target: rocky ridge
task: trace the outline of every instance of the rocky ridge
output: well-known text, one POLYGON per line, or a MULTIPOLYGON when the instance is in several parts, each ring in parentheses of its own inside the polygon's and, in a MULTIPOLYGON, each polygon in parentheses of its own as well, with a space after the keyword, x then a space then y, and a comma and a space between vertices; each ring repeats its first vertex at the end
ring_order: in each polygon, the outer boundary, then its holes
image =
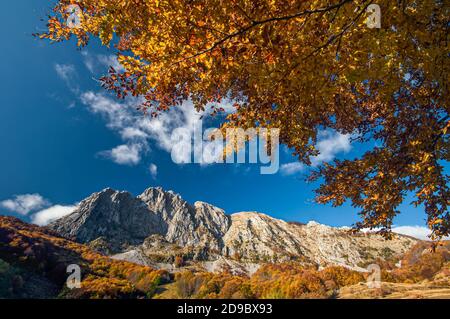
POLYGON ((395 235, 393 240, 387 241, 380 236, 372 233, 364 233, 350 234, 347 229, 330 227, 312 221, 305 225, 283 221, 258 212, 241 212, 228 215, 221 209, 204 202, 196 202, 192 205, 185 201, 176 193, 158 188, 149 188, 136 197, 127 192, 119 192, 109 188, 93 194, 81 202, 73 212, 47 226, 61 235, 79 242, 88 244, 95 249, 116 258, 165 269, 173 268, 176 258, 179 266, 200 266, 212 271, 226 267, 244 272, 252 272, 260 263, 271 262, 295 261, 321 266, 338 265, 360 270, 365 265, 378 258, 385 259, 400 256, 418 241, 407 236, 395 235))

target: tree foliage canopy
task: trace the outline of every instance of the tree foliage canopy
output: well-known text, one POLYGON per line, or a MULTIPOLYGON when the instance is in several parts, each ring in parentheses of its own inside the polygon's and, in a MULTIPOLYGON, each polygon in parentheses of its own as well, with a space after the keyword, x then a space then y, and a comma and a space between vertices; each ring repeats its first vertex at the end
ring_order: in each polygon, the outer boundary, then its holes
POLYGON ((309 1, 273 0, 60 0, 49 18, 48 32, 39 36, 61 42, 75 35, 80 46, 86 45, 91 37, 99 37, 105 46, 114 43, 118 60, 126 71, 111 70, 102 80, 103 86, 116 92, 120 98, 130 94, 145 97, 142 107, 154 115, 191 98, 197 108, 202 110, 208 102, 217 105, 225 98, 234 100, 237 110, 223 123, 227 127, 275 127, 281 129, 280 140, 294 150, 300 161, 309 164, 311 157, 317 155, 316 143, 319 130, 331 129, 353 136, 355 140, 376 146, 357 158, 325 164, 312 175, 311 180, 323 178, 323 183, 317 191, 317 201, 339 205, 349 199, 359 209, 362 218, 357 227, 380 227, 387 236, 399 205, 411 191, 416 195, 415 205, 424 205, 435 240, 450 233, 450 220, 448 208, 450 202, 449 177, 444 170, 443 163, 449 161, 449 106, 448 101, 449 49, 449 1, 377 0, 382 15, 381 28, 367 28, 367 8, 373 1, 361 0, 315 0, 309 1), (77 4, 81 9, 79 27, 68 28, 64 20, 69 14, 66 9, 68 4, 77 4))

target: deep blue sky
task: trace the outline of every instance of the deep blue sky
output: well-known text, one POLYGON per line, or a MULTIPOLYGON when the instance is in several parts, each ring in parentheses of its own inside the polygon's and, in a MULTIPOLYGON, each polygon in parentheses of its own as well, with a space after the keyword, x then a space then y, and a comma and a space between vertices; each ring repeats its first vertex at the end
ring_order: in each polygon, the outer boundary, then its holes
MULTIPOLYGON (((161 186, 179 193, 188 201, 202 200, 223 208, 228 213, 247 210, 258 211, 287 220, 305 221, 314 220, 331 225, 350 225, 357 220, 357 212, 348 205, 339 208, 317 205, 312 202, 314 185, 307 185, 303 180, 304 172, 292 175, 260 175, 258 165, 225 165, 201 166, 194 164, 180 166, 173 163, 167 152, 150 143, 151 151, 147 152, 137 165, 119 165, 98 153, 113 148, 124 143, 117 131, 107 127, 107 120, 99 114, 93 113, 80 99, 82 92, 104 93, 95 78, 107 71, 107 66, 99 62, 98 56, 107 56, 112 53, 93 42, 84 53, 76 49, 74 42, 51 44, 47 41, 35 39, 31 34, 43 30, 44 24, 40 19, 45 17, 53 2, 41 0, 7 2, 0 13, 0 29, 3 47, 0 51, 1 70, 0 137, 0 201, 21 194, 39 193, 54 204, 72 204, 106 187, 129 191, 137 195, 150 186, 161 186), (56 65, 73 67, 71 86, 59 76, 55 69, 56 65), (96 61, 94 75, 86 68, 86 55, 96 61), (148 168, 152 162, 158 167, 157 177, 153 178, 148 168)), ((424 225, 425 215, 421 209, 416 209, 406 203, 401 209, 402 213, 396 220, 396 225, 424 225)), ((336 154, 351 157, 362 150, 355 144, 350 152, 336 154)), ((292 162, 294 158, 282 151, 282 163, 292 162)))

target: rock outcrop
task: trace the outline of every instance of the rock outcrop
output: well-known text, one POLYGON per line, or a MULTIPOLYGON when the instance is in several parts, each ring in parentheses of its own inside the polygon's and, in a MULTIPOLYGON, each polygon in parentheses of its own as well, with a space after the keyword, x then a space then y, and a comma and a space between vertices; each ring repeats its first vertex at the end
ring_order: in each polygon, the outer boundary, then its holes
POLYGON ((149 210, 143 201, 134 197, 129 192, 119 192, 109 188, 93 194, 81 202, 73 213, 55 221, 48 226, 64 237, 69 238, 81 243, 88 243, 101 237, 103 242, 106 241, 112 251, 116 252, 120 251, 130 245, 137 245, 142 243, 150 234, 159 233, 163 234, 164 230, 161 224, 159 215, 149 210))
POLYGON ((93 194, 81 202, 73 213, 55 221, 47 226, 65 237, 73 239, 81 243, 90 243, 101 238, 102 243, 108 242, 112 252, 121 252, 131 246, 142 244, 146 238, 152 235, 161 235, 169 242, 177 244, 184 247, 189 246, 201 248, 205 248, 210 251, 220 252, 223 248, 223 242, 222 238, 230 226, 231 218, 218 208, 203 202, 197 202, 193 205, 189 204, 178 195, 170 191, 166 192, 159 188, 149 188, 136 198, 127 192, 119 192, 109 188, 93 194))
POLYGON ((335 265, 348 266, 355 269, 379 258, 386 259, 401 255, 417 242, 415 239, 400 235, 394 235, 394 239, 388 241, 375 233, 362 233, 352 234, 345 228, 336 228, 313 222, 303 225, 296 223, 290 223, 270 217, 264 214, 253 212, 242 212, 231 215, 232 221, 230 228, 224 237, 225 246, 231 256, 236 255, 256 262, 264 261, 279 262, 293 260, 309 263, 314 263, 320 266, 335 265))
POLYGON ((228 215, 221 209, 204 202, 196 202, 191 206, 176 193, 158 188, 149 188, 136 198, 127 192, 120 192, 110 189, 95 193, 80 203, 74 212, 52 223, 48 226, 63 236, 88 244, 104 253, 113 254, 115 258, 128 260, 142 264, 153 265, 173 265, 177 256, 187 262, 204 263, 206 268, 214 268, 218 264, 239 264, 244 268, 255 268, 254 265, 266 262, 296 261, 320 266, 339 265, 357 269, 379 258, 386 259, 401 255, 418 241, 406 236, 396 235, 393 240, 387 241, 380 236, 372 233, 351 234, 347 229, 330 227, 313 222, 306 224, 290 223, 256 212, 242 212, 228 215))

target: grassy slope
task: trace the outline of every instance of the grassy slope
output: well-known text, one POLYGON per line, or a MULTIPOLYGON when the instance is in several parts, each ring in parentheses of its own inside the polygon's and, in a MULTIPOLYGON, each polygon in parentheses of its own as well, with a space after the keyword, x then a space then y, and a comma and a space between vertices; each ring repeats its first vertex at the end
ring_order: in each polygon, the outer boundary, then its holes
POLYGON ((369 289, 365 283, 359 283, 359 284, 342 288, 339 293, 338 298, 349 299, 370 299, 374 298, 387 299, 450 299, 450 283, 448 279, 444 286, 436 285, 436 283, 426 281, 419 283, 395 283, 381 282, 381 288, 377 289, 369 289))

